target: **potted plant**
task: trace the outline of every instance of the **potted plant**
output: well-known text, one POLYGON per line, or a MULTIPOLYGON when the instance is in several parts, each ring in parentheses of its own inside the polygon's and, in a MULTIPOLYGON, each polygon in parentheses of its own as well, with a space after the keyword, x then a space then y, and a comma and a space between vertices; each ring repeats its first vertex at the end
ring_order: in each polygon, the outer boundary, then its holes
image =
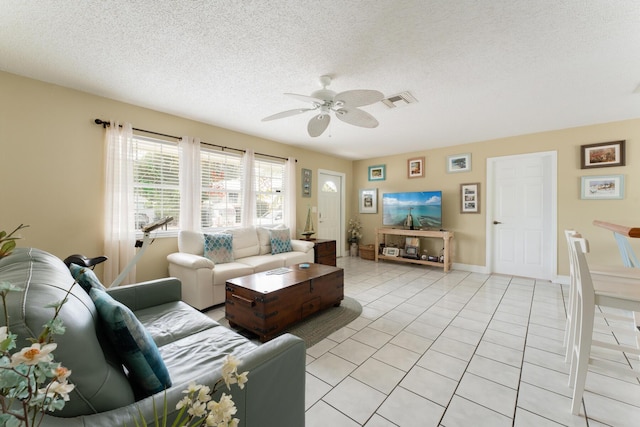
POLYGON ((362 226, 358 218, 351 218, 349 221, 347 233, 347 239, 350 244, 350 256, 358 256, 358 243, 362 236, 361 230, 362 226))

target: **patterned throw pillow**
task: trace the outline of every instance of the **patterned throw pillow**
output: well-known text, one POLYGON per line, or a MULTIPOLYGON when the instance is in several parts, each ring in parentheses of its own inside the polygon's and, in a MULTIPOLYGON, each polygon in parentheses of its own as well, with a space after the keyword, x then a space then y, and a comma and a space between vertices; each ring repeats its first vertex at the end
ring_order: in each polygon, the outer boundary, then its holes
POLYGON ((233 237, 231 234, 223 233, 217 233, 213 234, 204 234, 204 256, 212 261, 216 264, 220 264, 232 262, 234 261, 233 252, 233 237))
POLYGON ((91 288, 89 293, 95 305, 107 335, 116 352, 129 372, 130 378, 140 391, 147 396, 162 391, 171 386, 170 375, 155 343, 144 327, 129 308, 115 300, 106 292, 97 288, 91 288))
POLYGON ((269 230, 271 245, 271 253, 276 254, 288 252, 292 252, 292 249, 289 228, 284 229, 273 229, 269 230))
POLYGON ((95 287, 102 290, 106 289, 91 269, 77 265, 72 263, 68 266, 73 277, 84 290, 89 293, 90 289, 95 287))

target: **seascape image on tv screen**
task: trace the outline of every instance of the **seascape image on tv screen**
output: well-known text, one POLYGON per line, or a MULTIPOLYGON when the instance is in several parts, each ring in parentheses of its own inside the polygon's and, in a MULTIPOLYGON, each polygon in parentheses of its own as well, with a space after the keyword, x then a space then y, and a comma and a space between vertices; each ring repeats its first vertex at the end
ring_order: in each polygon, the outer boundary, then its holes
POLYGON ((442 191, 427 191, 423 192, 383 193, 383 225, 388 226, 404 226, 410 208, 413 219, 414 227, 421 228, 440 229, 442 226, 442 191))

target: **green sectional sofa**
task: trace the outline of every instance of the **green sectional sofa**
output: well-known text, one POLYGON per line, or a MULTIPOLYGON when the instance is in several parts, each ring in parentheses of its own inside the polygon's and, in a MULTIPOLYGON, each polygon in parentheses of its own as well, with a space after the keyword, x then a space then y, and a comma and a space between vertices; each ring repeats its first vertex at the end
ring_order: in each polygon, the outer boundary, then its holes
MULTIPOLYGON (((166 391, 170 419, 176 416, 175 405, 191 381, 212 387, 221 376, 220 371, 226 355, 231 354, 241 361, 238 372, 249 371, 248 380, 243 390, 233 385, 232 395, 238 409, 236 416, 243 427, 299 427, 304 425, 305 363, 305 345, 301 339, 287 333, 260 346, 228 329, 181 301, 181 285, 178 279, 169 278, 106 290, 109 295, 132 311, 154 341, 170 377, 171 385, 166 391)), ((63 409, 46 416, 41 426, 89 427, 134 425, 131 416, 140 411, 149 422, 153 415, 153 398, 162 409, 164 391, 145 397, 139 395, 138 390, 111 340, 89 294, 76 283, 59 315, 66 327, 66 333, 56 336, 55 360, 73 371, 68 381, 76 385, 63 409)), ((0 259, 0 282, 9 282, 22 290, 8 294, 9 329, 19 337, 18 349, 29 346, 26 339, 38 334, 54 312, 45 305, 62 299, 74 281, 69 270, 59 258, 40 250, 31 248, 20 248, 7 257, 0 259)), ((4 324, 4 311, 0 305, 0 325, 4 324)), ((223 386, 220 392, 230 393, 223 386)))

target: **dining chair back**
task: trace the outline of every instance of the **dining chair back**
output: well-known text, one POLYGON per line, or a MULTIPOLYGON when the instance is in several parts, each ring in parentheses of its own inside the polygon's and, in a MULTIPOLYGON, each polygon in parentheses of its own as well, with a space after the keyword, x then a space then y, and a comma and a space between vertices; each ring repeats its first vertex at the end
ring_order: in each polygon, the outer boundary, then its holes
POLYGON ((596 306, 607 307, 623 310, 640 311, 640 288, 636 283, 615 280, 607 281, 599 281, 596 289, 586 257, 589 250, 589 244, 586 239, 577 235, 570 236, 575 270, 576 297, 574 304, 572 327, 576 337, 568 343, 571 347, 571 364, 569 384, 573 386, 573 392, 571 410, 574 415, 579 414, 589 366, 594 366, 601 370, 614 372, 618 375, 629 375, 633 377, 640 377, 640 370, 634 369, 628 358, 629 354, 640 355, 638 348, 619 344, 614 340, 607 342, 593 339, 594 325, 594 315, 596 306), (621 353, 626 364, 602 358, 602 351, 621 353), (599 352, 592 352, 592 347, 597 347, 599 352))
POLYGON ((567 364, 570 360, 570 343, 572 339, 571 334, 572 330, 573 308, 575 298, 576 286, 575 270, 572 247, 571 237, 577 234, 577 231, 573 229, 565 229, 564 232, 567 244, 569 263, 569 289, 566 310, 566 315, 565 330, 563 344, 566 350, 565 357, 565 361, 567 364))

